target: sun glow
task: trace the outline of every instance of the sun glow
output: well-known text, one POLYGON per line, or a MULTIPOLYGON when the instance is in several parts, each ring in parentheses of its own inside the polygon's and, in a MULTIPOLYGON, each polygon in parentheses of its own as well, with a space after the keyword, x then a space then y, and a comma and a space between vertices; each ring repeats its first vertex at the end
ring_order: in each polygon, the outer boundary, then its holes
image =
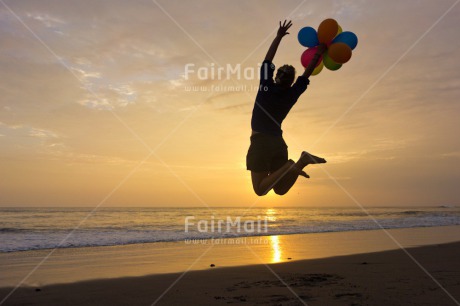
POLYGON ((272 258, 271 262, 274 263, 281 262, 282 250, 280 246, 279 236, 270 236, 270 243, 272 258))
POLYGON ((267 220, 270 221, 276 221, 277 219, 276 215, 277 213, 276 209, 270 208, 268 209, 267 209, 265 213, 266 215, 267 220))

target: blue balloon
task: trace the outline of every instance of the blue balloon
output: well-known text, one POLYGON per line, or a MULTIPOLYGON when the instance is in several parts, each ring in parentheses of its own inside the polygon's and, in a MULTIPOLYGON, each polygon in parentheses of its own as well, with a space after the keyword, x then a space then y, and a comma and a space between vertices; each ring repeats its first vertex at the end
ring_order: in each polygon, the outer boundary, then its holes
POLYGON ((339 42, 347 44, 352 50, 356 47, 358 43, 358 39, 356 35, 354 33, 347 31, 341 33, 335 37, 332 43, 337 43, 339 42))
POLYGON ((318 46, 319 42, 316 30, 311 27, 304 27, 299 31, 298 36, 298 40, 301 45, 307 47, 313 47, 318 46))

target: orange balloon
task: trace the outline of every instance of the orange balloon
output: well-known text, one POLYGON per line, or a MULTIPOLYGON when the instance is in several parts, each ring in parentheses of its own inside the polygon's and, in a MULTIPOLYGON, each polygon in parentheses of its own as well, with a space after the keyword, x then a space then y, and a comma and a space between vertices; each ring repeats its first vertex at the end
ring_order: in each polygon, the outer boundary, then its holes
POLYGON ((323 21, 322 21, 318 29, 318 38, 320 43, 328 43, 334 39, 338 32, 339 26, 336 20, 332 19, 327 19, 323 21))
POLYGON ((329 47, 328 52, 329 57, 337 63, 342 64, 343 64, 349 61, 352 55, 352 51, 350 47, 347 44, 343 43, 334 43, 329 47))

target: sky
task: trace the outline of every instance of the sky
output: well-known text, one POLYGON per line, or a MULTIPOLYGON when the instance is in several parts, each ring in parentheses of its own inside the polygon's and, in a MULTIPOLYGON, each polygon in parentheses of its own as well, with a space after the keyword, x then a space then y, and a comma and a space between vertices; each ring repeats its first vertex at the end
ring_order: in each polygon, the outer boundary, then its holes
POLYGON ((284 1, 181 1, 177 0, 133 1, 62 1, 0 0, 0 206, 247 206, 419 206, 460 205, 458 186, 460 179, 459 105, 460 89, 460 5, 457 0, 284 1), (319 166, 309 166, 305 169, 312 179, 300 178, 288 194, 257 197, 252 190, 250 174, 244 165, 251 131, 250 120, 258 84, 257 71, 275 34, 280 20, 289 19, 293 22, 290 34, 283 39, 274 60, 275 65, 292 64, 301 72, 300 56, 305 49, 297 41, 297 31, 306 26, 316 27, 326 18, 335 18, 344 30, 354 32, 360 39, 350 61, 337 71, 325 70, 310 78, 311 83, 283 123, 284 137, 289 147, 290 158, 297 160, 303 150, 325 157, 329 163, 319 166), (218 67, 240 67, 243 75, 232 73, 217 76, 218 67))

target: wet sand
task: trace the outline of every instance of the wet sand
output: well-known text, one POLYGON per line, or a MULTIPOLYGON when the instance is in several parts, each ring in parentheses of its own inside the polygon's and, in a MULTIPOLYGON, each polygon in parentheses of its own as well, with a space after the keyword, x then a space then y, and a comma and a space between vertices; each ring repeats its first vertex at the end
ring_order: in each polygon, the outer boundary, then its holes
MULTIPOLYGON (((75 277, 68 275, 66 284, 55 284, 56 280, 31 283, 26 282, 9 296, 2 305, 149 305, 219 305, 238 304, 255 305, 259 304, 274 305, 460 305, 460 243, 436 244, 415 248, 413 242, 435 238, 443 232, 452 239, 458 237, 458 226, 444 228, 394 230, 390 232, 397 241, 410 248, 350 255, 343 254, 352 250, 340 246, 340 241, 345 245, 362 244, 361 249, 372 249, 371 240, 375 248, 385 247, 385 239, 391 240, 381 231, 355 232, 319 236, 321 241, 311 244, 314 237, 307 235, 293 235, 283 242, 284 236, 278 236, 278 251, 273 245, 276 241, 268 245, 241 245, 237 247, 229 245, 199 245, 200 250, 208 251, 201 257, 189 257, 188 262, 194 263, 188 272, 166 273, 152 273, 150 265, 143 273, 152 275, 128 277, 130 268, 141 274, 142 260, 151 260, 143 256, 130 258, 130 253, 116 253, 132 264, 120 265, 120 269, 114 269, 113 258, 100 252, 110 248, 91 249, 100 255, 100 262, 106 262, 105 269, 119 270, 116 275, 121 274, 125 277, 97 279, 99 274, 89 272, 87 281, 75 281, 75 277), (306 260, 301 257, 308 249, 305 245, 317 247, 336 242, 329 246, 330 257, 321 258, 312 250, 313 259, 306 260), (229 257, 234 256, 239 263, 242 257, 248 258, 245 266, 225 266, 224 253, 229 257), (252 264, 250 258, 255 258, 265 264, 252 264), (242 248, 246 249, 245 254, 241 253, 242 248), (212 262, 216 267, 210 268, 212 262)), ((83 266, 67 267, 75 263, 75 258, 69 257, 67 262, 60 258, 59 266, 66 267, 61 274, 71 273, 72 268, 78 276, 83 266)), ((11 293, 14 286, 0 288, 0 300, 11 293)), ((176 248, 171 247, 164 252, 171 253, 171 257, 178 256, 176 248)), ((87 250, 72 253, 81 260, 87 250)), ((15 267, 10 265, 9 271, 2 268, 2 274, 11 272, 15 267)), ((182 255, 184 259, 192 255, 189 250, 182 255)), ((37 275, 45 276, 38 268, 37 275)), ((4 266, 5 262, 5 257, 0 257, 4 266)), ((7 254, 17 258, 19 254, 7 254)), ((182 250, 187 250, 186 246, 182 245, 182 250)), ((322 250, 321 255, 329 254, 322 250)), ((42 269, 49 272, 54 270, 42 269)), ((49 260, 53 261, 52 254, 49 260)))

